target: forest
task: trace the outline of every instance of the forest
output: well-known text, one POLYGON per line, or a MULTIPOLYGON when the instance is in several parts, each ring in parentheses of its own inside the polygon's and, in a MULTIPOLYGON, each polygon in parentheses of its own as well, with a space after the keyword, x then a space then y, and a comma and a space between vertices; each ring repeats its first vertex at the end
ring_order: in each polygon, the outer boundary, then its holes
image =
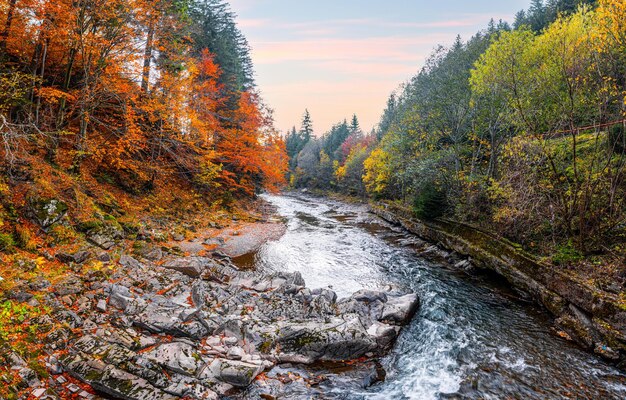
POLYGON ((20 209, 28 202, 56 199, 68 204, 77 225, 108 213, 99 204, 108 203, 108 209, 139 205, 169 211, 202 205, 228 206, 233 200, 249 198, 261 190, 275 190, 283 184, 287 163, 283 141, 273 127, 271 113, 256 91, 248 43, 236 26, 234 14, 227 3, 219 0, 99 1, 86 0, 68 1, 6 0, 0 5, 3 15, 0 37, 0 107, 2 146, 0 153, 0 198, 4 207, 0 216, 3 234, 0 247, 29 246, 27 229, 19 232, 20 209))
POLYGON ((116 249, 183 255, 184 250, 163 247, 170 240, 193 235, 192 231, 227 223, 238 214, 246 217, 260 191, 275 192, 284 185, 288 162, 284 141, 273 126, 272 113, 257 91, 248 42, 237 26, 236 16, 226 1, 217 0, 1 0, 0 5, 0 377, 0 398, 12 399, 28 397, 35 377, 49 376, 45 366, 51 348, 62 349, 45 338, 55 331, 67 343, 70 326, 62 318, 52 317, 60 303, 45 301, 50 283, 89 279, 95 274, 106 280, 115 270, 111 262, 121 259, 116 249), (26 360, 33 369, 9 369, 14 360, 26 360), (34 281, 45 283, 27 286, 34 281))
POLYGON ((300 130, 293 129, 285 138, 290 159, 290 181, 293 186, 335 191, 355 196, 395 202, 408 206, 422 219, 442 218, 466 223, 495 233, 556 264, 574 264, 585 259, 597 262, 597 256, 602 255, 623 266, 626 240, 626 139, 625 135, 626 99, 626 3, 619 0, 536 2, 518 14, 513 25, 496 20, 465 42, 459 36, 451 46, 438 46, 418 73, 391 95, 377 127, 367 135, 362 132, 355 115, 351 123, 341 122, 319 138, 310 133, 310 114, 306 113, 300 130))
POLYGON ((449 29, 476 9, 495 11, 493 4, 459 4, 441 21, 434 20, 446 5, 430 5, 422 16, 394 12, 419 3, 362 1, 360 10, 346 10, 347 1, 320 0, 314 4, 282 1, 168 0, 0 0, 0 400, 121 398, 132 400, 362 398, 626 398, 626 0, 535 0, 510 23, 496 19, 470 37, 435 47, 415 75, 388 96, 385 85, 379 122, 370 130, 350 107, 332 115, 344 116, 325 133, 315 131, 315 109, 324 95, 343 96, 335 75, 358 65, 370 83, 370 66, 383 75, 416 59, 403 53, 415 39, 389 35, 398 23, 406 35, 449 29), (282 114, 270 108, 277 92, 304 110, 298 127, 280 133, 282 114), (390 64, 381 63, 364 29, 376 31, 391 59, 390 64), (346 44, 357 47, 358 62, 346 64, 346 44), (335 19, 331 9, 347 13, 348 19, 335 19))

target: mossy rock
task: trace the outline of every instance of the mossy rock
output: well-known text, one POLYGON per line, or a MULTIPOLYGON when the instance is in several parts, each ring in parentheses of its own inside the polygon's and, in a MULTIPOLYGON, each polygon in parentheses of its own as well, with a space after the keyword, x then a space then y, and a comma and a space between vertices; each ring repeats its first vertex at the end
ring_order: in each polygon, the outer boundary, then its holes
POLYGON ((93 219, 95 220, 90 220, 81 222, 78 224, 77 229, 81 232, 87 233, 88 232, 100 230, 104 227, 104 223, 100 220, 97 220, 93 219))
POLYGON ((68 207, 66 203, 57 199, 31 198, 28 201, 28 209, 30 214, 37 224, 39 224, 44 230, 59 222, 64 218, 68 211, 68 207))

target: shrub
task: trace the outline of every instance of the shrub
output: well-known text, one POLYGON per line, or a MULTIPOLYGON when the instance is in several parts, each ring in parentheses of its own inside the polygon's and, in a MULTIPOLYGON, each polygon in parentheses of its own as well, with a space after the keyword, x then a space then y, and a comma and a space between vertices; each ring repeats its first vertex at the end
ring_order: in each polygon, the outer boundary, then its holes
POLYGON ((10 234, 4 233, 0 233, 0 251, 5 252, 11 252, 15 246, 15 242, 13 236, 10 234))
POLYGON ((15 228, 15 239, 17 247, 24 250, 28 251, 32 251, 36 250, 36 244, 33 242, 31 233, 29 229, 25 227, 17 225, 15 228))
POLYGON ((552 257, 552 262, 557 265, 563 265, 574 264, 582 260, 583 256, 574 246, 571 240, 564 245, 558 246, 555 253, 552 257))
POLYGON ((446 197, 444 192, 432 182, 425 184, 414 200, 414 211, 417 217, 426 220, 431 220, 439 217, 443 215, 446 209, 446 197))
POLYGON ((79 237, 75 230, 69 227, 62 225, 55 225, 50 231, 49 233, 53 240, 53 244, 62 245, 69 244, 75 241, 79 237))

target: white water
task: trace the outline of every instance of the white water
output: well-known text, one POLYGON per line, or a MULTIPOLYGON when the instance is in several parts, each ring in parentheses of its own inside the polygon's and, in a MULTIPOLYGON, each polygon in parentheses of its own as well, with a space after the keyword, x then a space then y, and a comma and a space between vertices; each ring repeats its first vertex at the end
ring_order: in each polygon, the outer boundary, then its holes
MULTIPOLYGON (((553 335, 549 327, 549 321, 543 312, 511 299, 511 293, 488 279, 472 277, 421 260, 411 246, 412 237, 371 215, 363 208, 330 201, 303 197, 286 197, 266 196, 288 223, 287 233, 280 240, 266 244, 256 256, 257 267, 261 269, 300 271, 309 288, 330 287, 342 298, 362 288, 378 288, 390 283, 411 288, 421 297, 421 308, 411 324, 405 328, 391 354, 382 361, 387 371, 387 381, 367 389, 361 387, 360 382, 340 374, 330 376, 330 380, 321 386, 315 398, 368 399, 410 399, 423 400, 443 398, 495 399, 626 399, 626 377, 616 369, 553 335)), ((286 393, 284 398, 310 398, 286 393)))

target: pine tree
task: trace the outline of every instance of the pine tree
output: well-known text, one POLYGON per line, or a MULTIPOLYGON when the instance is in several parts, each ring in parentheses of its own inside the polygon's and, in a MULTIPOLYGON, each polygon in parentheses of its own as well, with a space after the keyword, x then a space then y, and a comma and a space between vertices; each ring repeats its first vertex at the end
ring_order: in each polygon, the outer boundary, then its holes
POLYGON ((518 29, 527 24, 528 22, 526 12, 525 10, 520 10, 520 11, 516 13, 513 25, 514 29, 518 29))
POLYGON ((196 53, 200 54, 204 49, 208 49, 215 55, 216 61, 221 67, 223 73, 220 78, 220 83, 224 84, 230 92, 236 93, 251 90, 254 86, 254 75, 248 42, 236 25, 235 20, 236 16, 230 9, 228 3, 222 0, 192 0, 189 11, 189 15, 193 25, 191 29, 191 36, 196 53))
POLYGON ((532 2, 528 12, 529 16, 529 20, 531 28, 536 32, 543 30, 547 24, 546 8, 544 4, 543 0, 532 0, 532 2))
POLYGON ((301 133, 303 138, 307 143, 313 136, 313 127, 311 117, 309 112, 307 108, 303 117, 300 133, 301 133))
POLYGON ((350 128, 350 134, 354 136, 359 138, 362 137, 362 131, 357 117, 356 114, 354 114, 351 121, 350 128))

